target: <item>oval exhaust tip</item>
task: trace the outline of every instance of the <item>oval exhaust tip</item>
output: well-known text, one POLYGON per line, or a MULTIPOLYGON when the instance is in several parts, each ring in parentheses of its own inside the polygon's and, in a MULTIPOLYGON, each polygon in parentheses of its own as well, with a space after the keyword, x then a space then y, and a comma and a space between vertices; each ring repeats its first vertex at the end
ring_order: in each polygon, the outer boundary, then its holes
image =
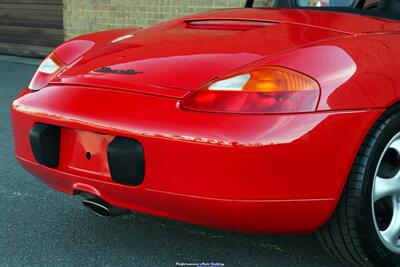
POLYGON ((117 207, 114 206, 110 204, 99 198, 95 197, 96 198, 87 199, 83 200, 82 203, 85 207, 95 214, 101 217, 105 218, 114 217, 122 215, 129 213, 129 210, 117 207))
POLYGON ((111 217, 111 212, 108 207, 96 201, 92 200, 83 200, 82 203, 85 207, 93 213, 101 217, 111 217))

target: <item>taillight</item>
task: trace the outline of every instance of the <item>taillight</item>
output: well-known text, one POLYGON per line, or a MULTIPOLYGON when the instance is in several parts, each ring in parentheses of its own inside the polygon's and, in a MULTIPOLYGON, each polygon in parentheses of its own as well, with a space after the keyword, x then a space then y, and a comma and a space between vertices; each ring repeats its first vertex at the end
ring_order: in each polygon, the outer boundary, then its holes
POLYGON ((37 70, 29 85, 29 89, 34 90, 39 90, 46 86, 48 83, 56 77, 63 71, 66 66, 56 55, 55 53, 50 53, 46 58, 41 64, 37 70))
POLYGON ((320 90, 318 83, 310 77, 298 72, 285 68, 273 66, 265 66, 249 72, 217 80, 190 94, 182 100, 181 107, 188 110, 212 112, 239 113, 284 113, 307 112, 315 111, 319 100, 320 90))

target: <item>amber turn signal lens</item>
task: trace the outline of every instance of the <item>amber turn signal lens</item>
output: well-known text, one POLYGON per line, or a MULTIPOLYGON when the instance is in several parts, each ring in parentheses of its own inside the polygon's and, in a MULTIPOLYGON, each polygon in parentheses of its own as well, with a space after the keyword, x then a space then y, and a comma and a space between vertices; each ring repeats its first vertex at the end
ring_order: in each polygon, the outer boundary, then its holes
POLYGON ((181 103, 182 108, 190 110, 214 112, 239 113, 283 113, 306 112, 315 111, 319 100, 320 90, 318 83, 307 75, 285 68, 273 66, 266 66, 249 72, 217 80, 195 92, 191 93, 181 103))
POLYGON ((267 67, 250 72, 251 78, 245 86, 244 85, 243 91, 256 92, 279 92, 310 91, 319 91, 319 86, 314 80, 309 77, 295 71, 278 67, 267 67))

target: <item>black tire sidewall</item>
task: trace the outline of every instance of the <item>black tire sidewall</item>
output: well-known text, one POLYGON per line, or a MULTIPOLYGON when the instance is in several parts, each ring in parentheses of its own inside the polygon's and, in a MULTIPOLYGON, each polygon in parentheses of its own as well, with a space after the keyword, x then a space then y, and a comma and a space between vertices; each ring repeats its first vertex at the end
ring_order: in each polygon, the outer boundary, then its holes
POLYGON ((377 167, 380 159, 386 147, 393 137, 400 132, 400 112, 395 112, 389 116, 384 116, 382 121, 379 119, 369 134, 374 141, 364 144, 364 151, 360 151, 358 160, 367 160, 364 175, 356 175, 358 179, 363 179, 363 183, 361 195, 361 203, 359 203, 359 211, 356 218, 359 218, 357 227, 361 245, 369 259, 379 266, 394 266, 400 263, 400 255, 393 252, 384 245, 379 236, 375 227, 372 209, 372 195, 373 185, 377 167), (371 147, 371 149, 366 149, 366 147, 371 147))

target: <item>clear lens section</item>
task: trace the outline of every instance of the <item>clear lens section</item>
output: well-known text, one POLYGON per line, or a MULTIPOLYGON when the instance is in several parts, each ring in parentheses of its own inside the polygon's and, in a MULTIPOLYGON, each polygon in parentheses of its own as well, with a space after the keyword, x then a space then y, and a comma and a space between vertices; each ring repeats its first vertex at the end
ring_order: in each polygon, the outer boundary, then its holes
POLYGON ((241 91, 249 80, 251 76, 250 74, 244 74, 242 75, 237 76, 225 80, 219 81, 213 84, 209 87, 209 90, 213 90, 216 91, 220 90, 225 91, 241 91))
POLYGON ((51 53, 42 63, 39 67, 31 81, 29 85, 29 89, 34 90, 39 90, 43 88, 47 85, 64 70, 66 66, 55 54, 56 53, 51 53))
POLYGON ((39 65, 38 71, 48 74, 51 74, 56 72, 60 67, 60 66, 55 63, 50 57, 49 57, 45 59, 40 66, 39 65))

